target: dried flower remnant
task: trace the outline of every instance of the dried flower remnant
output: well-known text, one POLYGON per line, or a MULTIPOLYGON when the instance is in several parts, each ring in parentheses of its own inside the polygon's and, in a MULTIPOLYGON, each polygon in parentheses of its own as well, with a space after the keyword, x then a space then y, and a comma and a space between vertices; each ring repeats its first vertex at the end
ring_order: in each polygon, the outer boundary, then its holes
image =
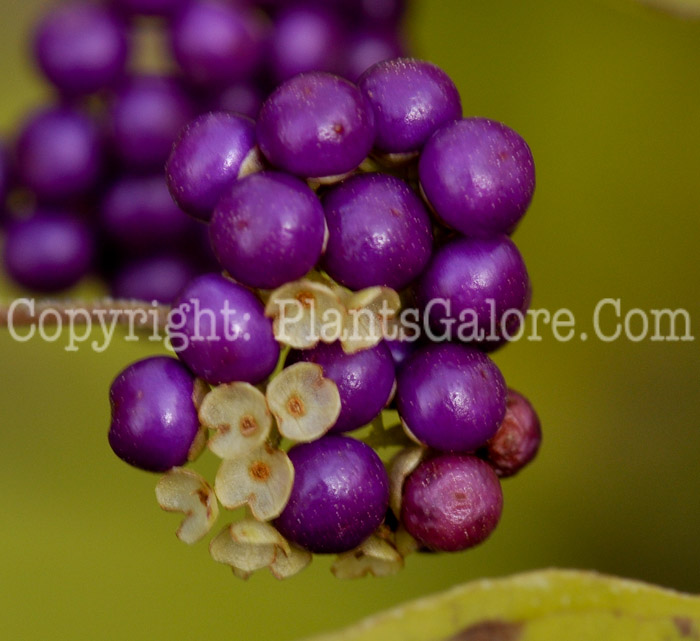
POLYGON ((267 402, 276 419, 280 433, 291 440, 306 442, 318 439, 331 429, 339 417, 341 408, 341 398, 336 383, 323 376, 323 369, 314 363, 300 362, 285 368, 269 383, 267 391, 267 402))
POLYGON ((184 513, 186 516, 177 532, 177 536, 185 543, 192 544, 198 541, 208 533, 218 516, 218 505, 214 491, 204 478, 195 472, 180 468, 173 468, 161 477, 156 487, 156 496, 161 508, 167 511, 184 513))
POLYGON ((402 557, 390 543, 376 535, 372 535, 356 549, 339 555, 330 570, 336 578, 345 579, 361 578, 370 575, 376 577, 388 576, 399 572, 403 567, 404 563, 402 557))
POLYGON ((218 470, 215 482, 216 494, 222 504, 229 509, 235 509, 247 504, 254 518, 260 521, 266 521, 277 517, 283 510, 290 496, 294 478, 294 468, 286 453, 266 444, 254 450, 243 454, 237 458, 224 460, 218 470))

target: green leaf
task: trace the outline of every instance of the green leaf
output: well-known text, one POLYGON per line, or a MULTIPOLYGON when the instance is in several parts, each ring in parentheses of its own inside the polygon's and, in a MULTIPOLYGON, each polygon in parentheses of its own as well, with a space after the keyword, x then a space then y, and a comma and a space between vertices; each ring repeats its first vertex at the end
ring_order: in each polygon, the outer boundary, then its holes
POLYGON ((372 617, 344 630, 308 641, 700 641, 700 597, 690 596, 638 582, 599 575, 591 572, 560 570, 546 570, 502 579, 480 581, 459 586, 447 592, 415 601, 372 617))

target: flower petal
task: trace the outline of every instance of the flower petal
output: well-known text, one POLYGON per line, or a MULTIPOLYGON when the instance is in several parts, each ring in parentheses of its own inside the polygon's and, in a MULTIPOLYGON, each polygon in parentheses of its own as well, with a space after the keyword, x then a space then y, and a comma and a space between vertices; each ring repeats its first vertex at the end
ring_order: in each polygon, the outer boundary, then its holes
POLYGON ((338 578, 342 579, 361 578, 368 575, 379 577, 387 576, 395 574, 403 568, 404 563, 402 557, 392 545, 378 536, 372 535, 356 549, 339 555, 331 568, 331 572, 338 578))
POLYGON ((347 311, 341 343, 344 351, 349 354, 373 347, 383 340, 384 336, 391 332, 401 308, 401 301, 397 292, 387 287, 372 287, 357 292, 344 299, 347 311))
POLYGON ((400 518, 401 507, 404 483, 407 477, 413 472, 424 457, 426 452, 425 448, 417 447, 407 447, 397 453, 390 463, 389 468, 390 493, 389 504, 396 517, 400 518))
POLYGON ((282 286, 271 293, 265 308, 265 314, 273 320, 273 329, 275 337, 279 342, 297 349, 306 349, 316 346, 320 341, 331 343, 341 336, 346 311, 339 298, 327 285, 307 279, 302 279, 282 286))
POLYGON ((193 544, 207 534, 218 517, 218 504, 213 490, 203 477, 195 472, 181 468, 173 468, 160 478, 156 486, 156 496, 159 504, 165 511, 181 512, 186 515, 177 532, 177 536, 185 543, 193 544))
POLYGON ((270 566, 274 561, 278 553, 287 554, 290 550, 289 545, 276 529, 269 524, 260 522, 253 519, 246 519, 233 523, 222 530, 211 542, 209 547, 212 558, 217 562, 230 565, 239 578, 247 578, 253 572, 259 569, 270 566))
POLYGON ((264 394, 254 386, 243 382, 236 382, 230 384, 220 385, 207 394, 200 408, 199 416, 202 423, 217 432, 210 439, 208 444, 211 451, 218 456, 225 459, 236 458, 261 447, 269 435, 272 427, 272 418, 267 407, 264 394))
POLYGON ((255 450, 243 454, 238 458, 224 460, 218 470, 215 482, 216 495, 226 508, 234 509, 247 504, 254 518, 260 521, 267 521, 280 515, 286 505, 291 493, 294 477, 293 465, 285 452, 272 448, 267 444, 255 450))
POLYGON ((271 380, 267 389, 267 402, 277 421, 278 429, 283 436, 292 440, 306 442, 316 440, 330 430, 337 420, 341 409, 340 395, 336 383, 330 379, 323 377, 323 369, 315 363, 300 362, 287 367, 271 380))
POLYGON ((312 557, 311 553, 291 544, 289 554, 279 553, 273 562, 270 566, 270 571, 277 579, 282 580, 290 577, 298 573, 311 563, 312 557))

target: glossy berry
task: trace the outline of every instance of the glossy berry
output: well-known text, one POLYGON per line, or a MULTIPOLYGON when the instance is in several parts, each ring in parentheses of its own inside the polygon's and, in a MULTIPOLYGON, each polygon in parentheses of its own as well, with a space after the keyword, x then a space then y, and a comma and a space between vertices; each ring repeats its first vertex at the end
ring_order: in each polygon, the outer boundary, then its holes
POLYGON ((214 112, 199 116, 185 127, 174 145, 166 166, 167 181, 171 194, 184 211, 201 220, 208 221, 218 200, 227 188, 235 182, 246 163, 254 156, 255 140, 255 124, 250 118, 225 112, 214 112))
POLYGON ((16 144, 16 167, 19 181, 42 200, 52 202, 63 201, 85 195, 95 186, 100 175, 102 163, 102 149, 101 140, 95 124, 89 116, 77 110, 61 106, 47 108, 35 113, 25 122, 16 144))
POLYGON ((113 85, 123 73, 128 53, 125 27, 109 10, 91 3, 78 1, 62 4, 55 7, 45 15, 37 26, 34 38, 34 55, 44 74, 60 91, 69 94, 89 94, 113 85))
POLYGON ((383 152, 392 153, 418 152, 433 133, 446 123, 461 117, 462 113, 461 101, 458 90, 447 74, 435 65, 426 61, 407 58, 399 58, 378 63, 367 71, 359 80, 359 85, 372 107, 376 124, 376 148, 383 152))
POLYGON ((188 454, 199 428, 199 422, 193 399, 194 377, 183 365, 173 358, 158 356, 139 361, 129 366, 116 377, 110 389, 110 399, 112 418, 108 437, 110 445, 119 458, 134 466, 147 471, 161 472, 187 463, 188 454))
POLYGON ((417 340, 402 340, 398 338, 393 340, 388 339, 384 341, 392 356, 396 373, 400 370, 408 360, 411 355, 418 349, 419 343, 417 340))
POLYGON ((398 411, 403 423, 418 441, 435 450, 447 452, 471 452, 482 446, 495 434, 505 415, 506 403, 506 387, 502 374, 494 363, 484 354, 476 349, 457 344, 439 343, 419 348, 409 359, 398 373, 396 402, 398 411))
POLYGON ((419 164, 419 173, 422 190, 438 215, 447 225, 468 236, 485 237, 512 232, 528 208, 535 190, 535 173, 533 157, 527 143, 514 131, 501 123, 483 118, 469 118, 448 124, 435 133, 423 150, 419 164))
POLYGON ((431 550, 451 552, 463 550, 481 543, 493 532, 501 516, 503 501, 502 491, 497 476, 488 464, 475 456, 447 454, 431 458, 421 463, 404 483, 401 511, 401 521, 407 530, 417 541, 431 550))
POLYGON ((12 222, 8 227, 5 242, 3 256, 6 270, 12 279, 20 285, 31 290, 48 293, 60 291, 72 287, 90 271, 95 252, 93 236, 84 222, 68 214, 50 211, 39 211, 29 218, 12 222))
POLYGON ((323 246, 325 228, 323 208, 314 192, 300 179, 277 172, 261 172, 239 180, 218 202, 210 226, 210 236, 213 249, 224 269, 237 281, 254 288, 273 289, 287 282, 300 278, 312 269, 320 257, 323 246))
POLYGON ((392 357, 388 348, 383 342, 372 348, 349 354, 344 353, 340 341, 331 344, 321 343, 313 349, 290 352, 287 364, 302 361, 315 363, 321 366, 325 377, 334 381, 338 387, 341 400, 341 413, 331 431, 335 433, 347 432, 366 425, 374 419, 386 405, 391 395, 395 380, 395 372, 392 357))
POLYGON ((172 198, 163 175, 159 173, 155 175, 121 177, 106 192, 101 204, 99 214, 102 228, 110 242, 129 252, 143 253, 152 251, 154 247, 163 248, 172 247, 186 239, 193 226, 198 225, 192 219, 184 215, 172 198))
POLYGON ((263 104, 257 123, 258 142, 263 153, 273 166, 303 177, 327 177, 345 174, 357 168, 370 151, 374 140, 374 120, 370 107, 357 87, 348 81, 328 73, 315 72, 295 76, 278 87, 263 104))
POLYGON ((499 478, 513 476, 534 459, 540 447, 542 436, 539 418, 529 401, 515 390, 509 389, 507 397, 507 406, 505 416, 495 435, 487 442, 484 454, 489 463, 493 466, 499 478))
POLYGON ((262 304, 250 291, 218 274, 206 274, 191 281, 181 292, 173 304, 173 313, 168 331, 172 344, 180 359, 198 376, 213 384, 241 381, 255 384, 264 380, 272 373, 279 359, 279 346, 274 338, 271 321, 265 317, 262 304))
POLYGON ((460 238, 449 243, 437 251, 418 283, 417 296, 420 307, 427 316, 436 333, 449 333, 452 339, 496 345, 503 339, 515 336, 520 325, 521 314, 528 310, 531 294, 531 285, 525 264, 515 244, 506 235, 489 239, 460 238))
POLYGON ((195 116, 195 108, 190 98, 181 85, 172 78, 151 75, 132 77, 120 87, 111 101, 108 120, 112 145, 118 157, 129 171, 148 170, 161 171, 171 151, 173 143, 181 129, 195 116))
POLYGON ((339 553, 355 548, 373 533, 382 522, 388 506, 389 483, 383 464, 375 452, 366 444, 347 437, 328 436, 314 442, 296 445, 288 452, 295 471, 293 490, 287 505, 275 524, 282 535, 299 546, 315 553, 339 553))
POLYGON ((154 255, 148 255, 127 261, 120 267, 112 278, 110 287, 111 295, 115 298, 150 302, 155 301, 161 304, 171 304, 188 283, 196 276, 196 271, 191 262, 182 256, 174 253, 166 254, 159 253, 154 255))
POLYGON ((329 232, 328 244, 323 260, 323 267, 333 279, 353 290, 357 290, 373 286, 385 286, 401 290, 412 282, 424 269, 430 257, 432 248, 432 230, 430 218, 422 202, 405 182, 393 176, 378 174, 361 174, 350 178, 332 189, 323 200, 329 232))
POLYGON ((268 62, 273 76, 278 83, 298 74, 313 71, 335 72, 339 68, 343 31, 337 17, 332 13, 319 6, 301 6, 290 6, 277 15, 270 40, 268 62))
POLYGON ((243 6, 215 0, 201 0, 189 4, 176 15, 170 30, 172 51, 175 59, 185 75, 193 83, 209 87, 220 87, 250 77, 258 68, 262 61, 264 41, 264 27, 257 14, 243 6))

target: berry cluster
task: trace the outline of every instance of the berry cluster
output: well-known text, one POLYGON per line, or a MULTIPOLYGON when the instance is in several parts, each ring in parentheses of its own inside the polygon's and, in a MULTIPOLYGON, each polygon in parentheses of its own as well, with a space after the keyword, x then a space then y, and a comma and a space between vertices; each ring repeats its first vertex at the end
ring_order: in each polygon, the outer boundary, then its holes
POLYGON ((309 72, 288 78, 265 99, 256 122, 228 112, 211 112, 185 126, 165 167, 170 190, 180 207, 208 225, 210 244, 225 274, 209 273, 191 280, 177 295, 167 330, 178 359, 158 356, 131 365, 112 383, 110 445, 121 459, 143 469, 165 473, 156 487, 161 507, 187 514, 178 535, 189 544, 206 535, 218 516, 219 503, 229 510, 246 506, 246 517, 228 526, 210 542, 211 555, 242 577, 267 566, 280 579, 301 570, 316 552, 339 554, 332 571, 339 577, 391 574, 401 568, 409 551, 460 551, 484 541, 497 525, 503 504, 499 478, 514 475, 535 456, 541 439, 538 417, 525 397, 507 388, 502 373, 486 353, 508 341, 520 313, 530 304, 530 282, 523 260, 509 237, 528 207, 534 190, 534 167, 529 147, 517 133, 500 123, 482 118, 463 118, 459 93, 449 76, 427 61, 399 58, 374 64, 355 83, 331 73, 309 72), (222 460, 213 485, 185 466, 206 447, 222 460), (387 469, 376 452, 377 447, 396 453, 387 469), (471 332, 445 333, 465 319, 471 332), (487 327, 493 308, 499 316, 495 327, 487 327), (410 324, 406 310, 423 322, 410 324))
POLYGON ((265 0, 234 3, 222 0, 73 0, 59 3, 39 19, 33 38, 34 61, 54 90, 52 103, 28 115, 18 130, 10 155, 0 150, 0 225, 6 227, 4 262, 6 273, 21 287, 48 294, 69 289, 86 275, 97 273, 107 282, 112 297, 171 303, 178 291, 193 277, 215 267, 203 225, 184 216, 171 198, 162 172, 179 130, 197 115, 214 110, 237 112, 243 127, 251 131, 264 97, 280 82, 297 73, 316 70, 338 73, 354 80, 373 63, 402 54, 401 23, 405 0, 265 0))

